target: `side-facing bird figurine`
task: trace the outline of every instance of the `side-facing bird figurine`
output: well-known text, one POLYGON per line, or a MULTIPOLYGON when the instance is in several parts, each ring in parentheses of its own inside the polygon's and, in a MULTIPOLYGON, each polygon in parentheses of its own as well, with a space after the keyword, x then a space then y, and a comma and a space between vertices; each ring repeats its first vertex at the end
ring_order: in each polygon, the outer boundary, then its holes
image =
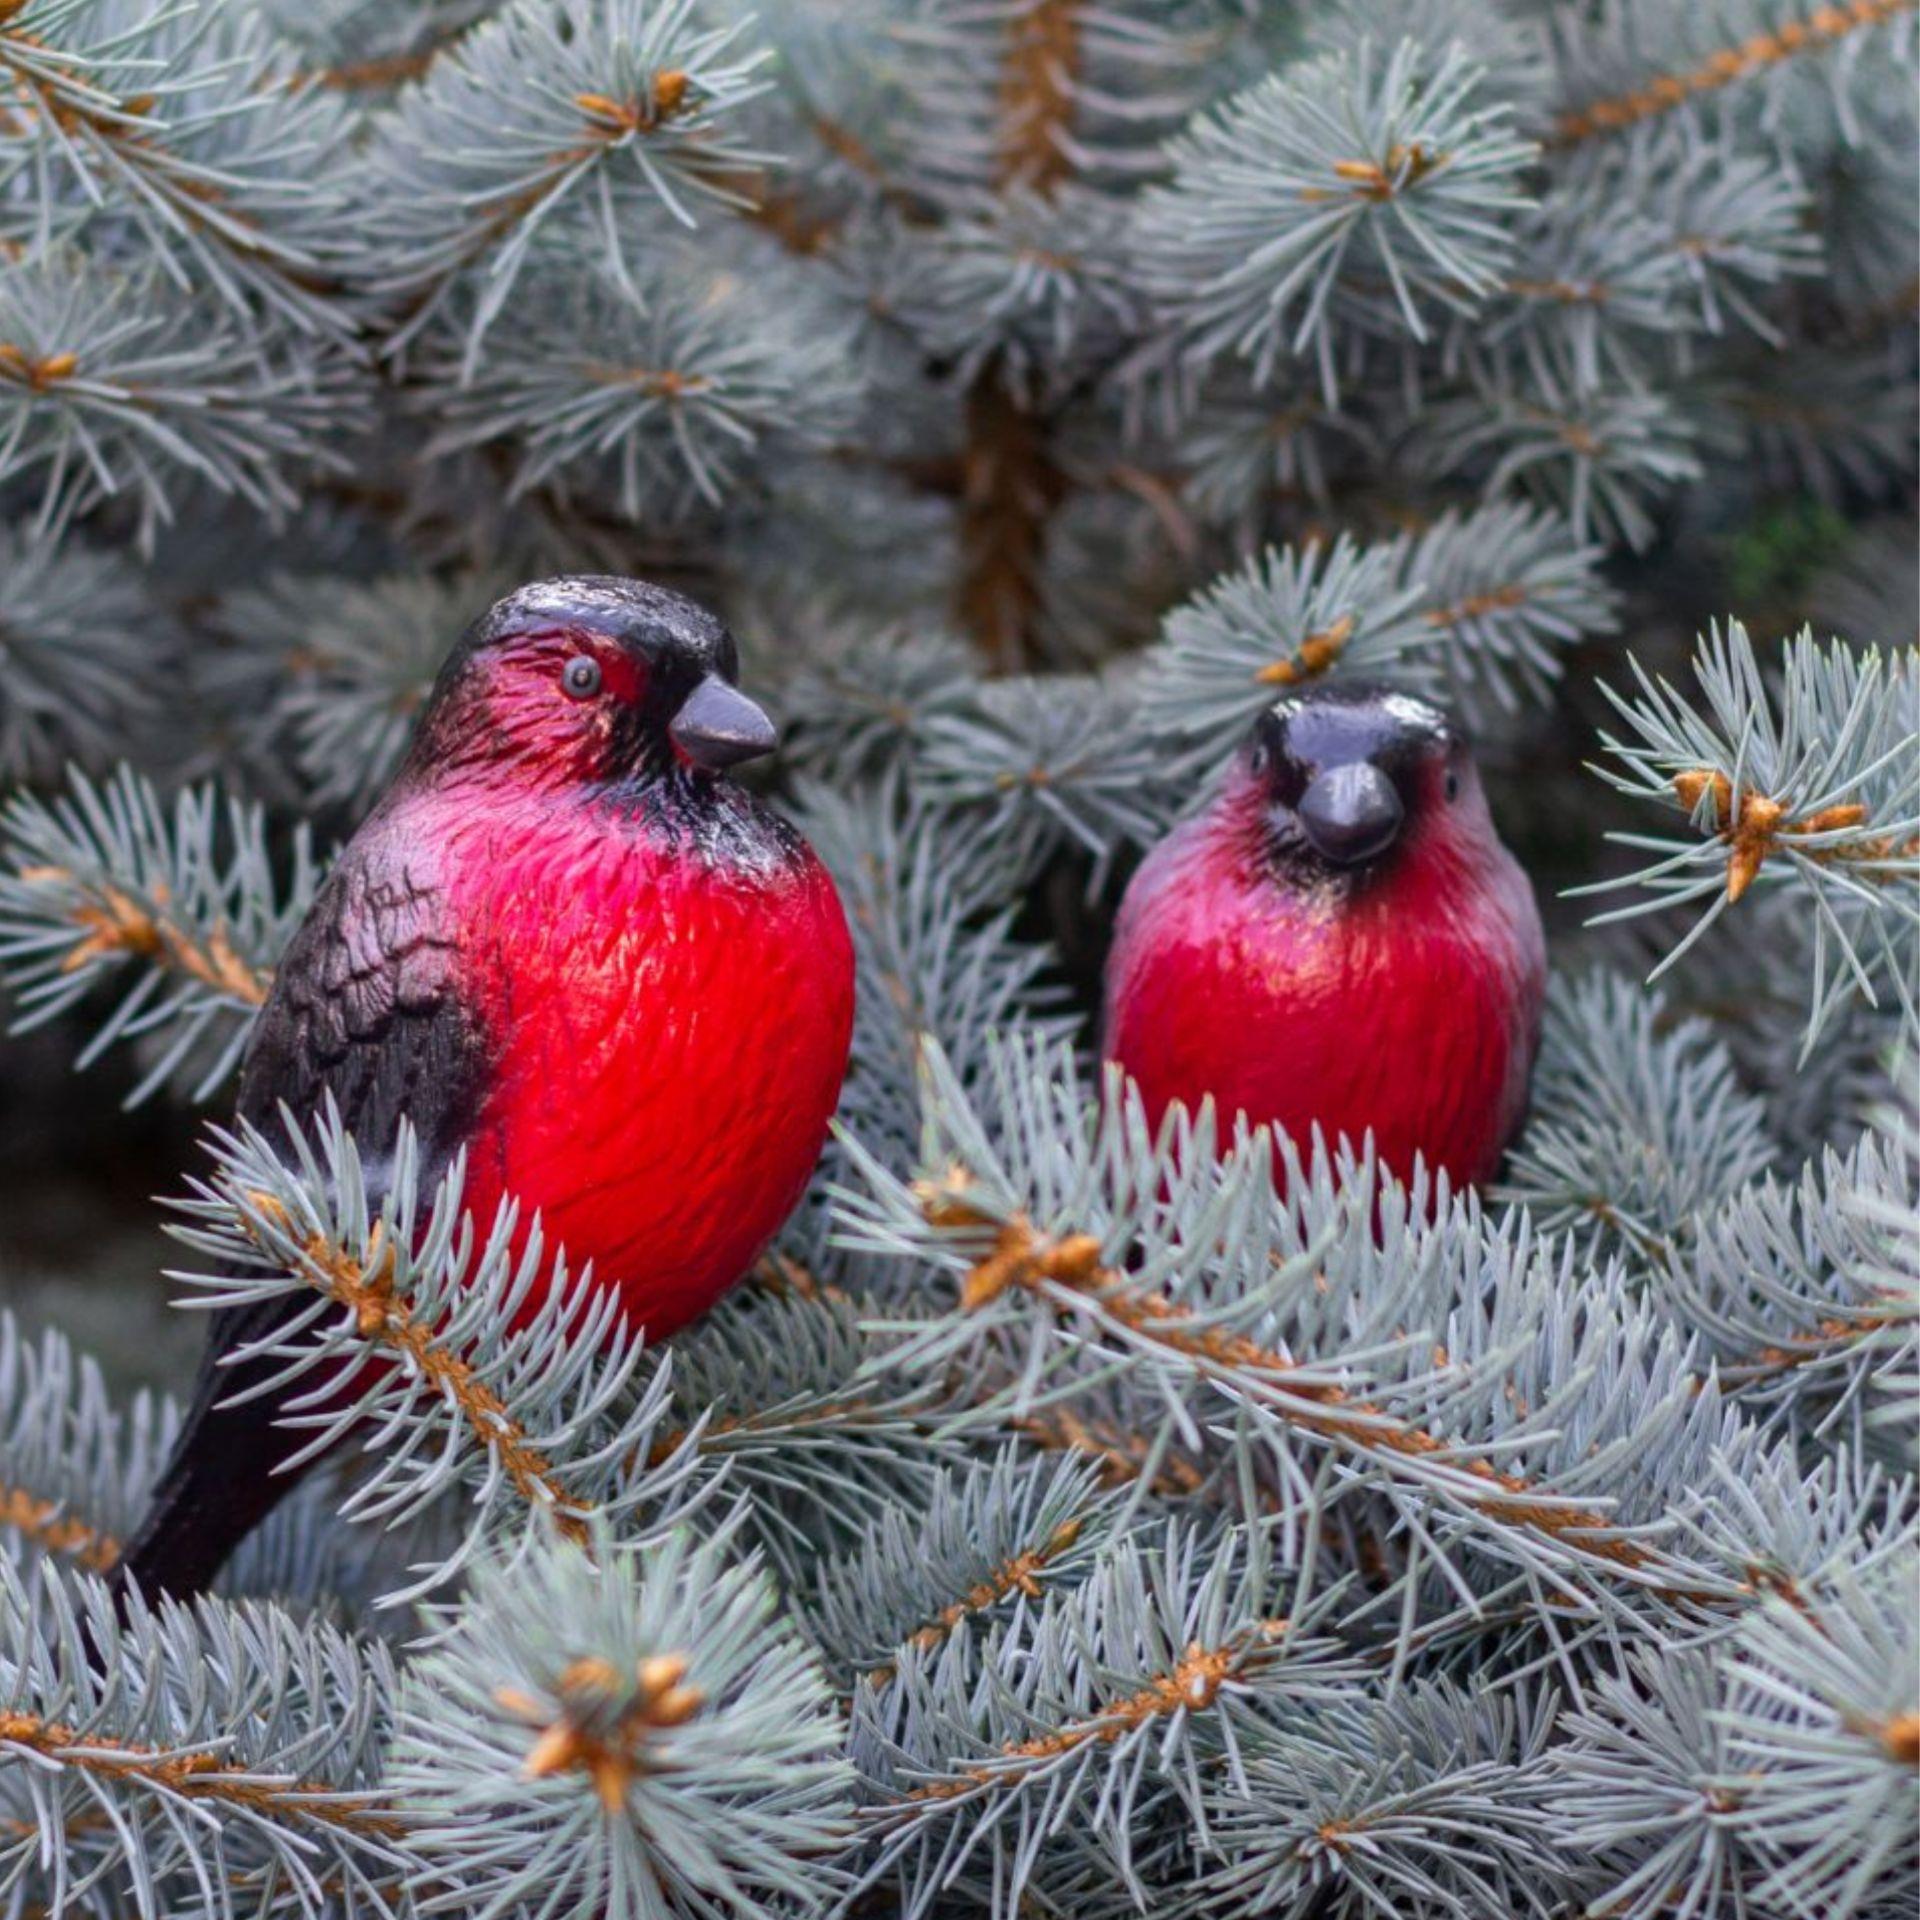
MULTIPOLYGON (((401 1119, 413 1122, 429 1178, 465 1148, 466 1200, 483 1232, 503 1195, 540 1214, 546 1239, 619 1291, 629 1320, 657 1338, 695 1318, 743 1274, 798 1200, 823 1143, 846 1066, 853 1010, 853 956, 840 898, 821 863, 788 823, 727 778, 726 770, 775 746, 771 722, 737 687, 736 642, 716 619, 680 595, 620 577, 567 577, 527 585, 496 604, 464 635, 440 672, 404 765, 340 855, 281 961, 242 1067, 238 1114, 277 1137, 282 1103, 303 1118, 330 1093, 369 1163, 390 1152, 401 1119)), ((267 1309, 228 1309, 214 1320, 192 1407, 119 1575, 149 1596, 198 1592, 290 1484, 276 1469, 303 1441, 274 1422, 272 1398, 221 1405, 244 1381, 219 1356, 262 1332, 267 1309)))
POLYGON ((1406 1177, 1417 1154, 1458 1186, 1490 1178, 1522 1117, 1540 1028, 1546 971, 1543 931, 1529 882, 1497 834, 1466 742, 1440 709, 1408 695, 1337 684, 1281 700, 1259 718, 1218 799, 1159 844, 1137 872, 1123 901, 1106 975, 1105 1050, 1135 1079, 1154 1118, 1176 1100, 1194 1111, 1209 1094, 1224 1118, 1277 1124, 1304 1147, 1316 1122, 1329 1140, 1373 1134, 1382 1164, 1406 1177))

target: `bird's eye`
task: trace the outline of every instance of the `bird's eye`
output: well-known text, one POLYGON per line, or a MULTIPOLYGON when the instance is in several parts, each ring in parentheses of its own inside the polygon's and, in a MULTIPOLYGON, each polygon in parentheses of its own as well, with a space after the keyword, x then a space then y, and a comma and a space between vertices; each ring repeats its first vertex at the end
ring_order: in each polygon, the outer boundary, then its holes
POLYGON ((1250 731, 1247 754, 1247 764, 1254 777, 1265 781, 1281 762, 1285 751, 1286 736, 1283 722, 1271 711, 1260 716, 1250 731))
POLYGON ((1457 799, 1460 789, 1460 778, 1457 770, 1449 768, 1445 778, 1445 797, 1450 802, 1457 799))
POLYGON ((562 685, 565 692, 577 701, 591 698, 600 691, 603 681, 602 671, 598 662, 587 656, 576 656, 567 662, 562 674, 562 685))

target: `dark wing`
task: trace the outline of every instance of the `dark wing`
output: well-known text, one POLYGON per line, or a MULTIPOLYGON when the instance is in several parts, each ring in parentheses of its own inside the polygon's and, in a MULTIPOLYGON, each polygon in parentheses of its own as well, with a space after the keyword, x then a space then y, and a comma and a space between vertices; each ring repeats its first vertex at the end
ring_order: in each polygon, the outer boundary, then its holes
MULTIPOLYGON (((459 952, 441 891, 422 870, 425 856, 396 847, 391 829, 376 820, 349 845, 286 951, 244 1061, 237 1112, 284 1146, 283 1105, 303 1124, 330 1092, 362 1154, 374 1200, 403 1115, 420 1135, 423 1178, 434 1179, 471 1129, 490 1078, 491 1056, 482 1028, 460 991, 459 952)), ((217 1365, 219 1355, 267 1335, 296 1305, 283 1299, 212 1315, 201 1371, 176 1446, 115 1577, 148 1593, 188 1595, 206 1587, 238 1541, 269 1512, 293 1481, 274 1471, 306 1442, 307 1434, 275 1425, 272 1395, 233 1406, 219 1404, 252 1383, 253 1367, 217 1365)))
POLYGON ((331 1093, 365 1158, 389 1155, 402 1116, 410 1119, 420 1137, 425 1165, 434 1174, 469 1131, 485 1091, 489 1062, 484 1035, 459 990, 457 942, 447 922, 444 894, 400 853, 389 853, 383 835, 365 849, 350 847, 288 947, 246 1053, 237 1105, 238 1114, 278 1139, 282 1103, 303 1120, 331 1093))

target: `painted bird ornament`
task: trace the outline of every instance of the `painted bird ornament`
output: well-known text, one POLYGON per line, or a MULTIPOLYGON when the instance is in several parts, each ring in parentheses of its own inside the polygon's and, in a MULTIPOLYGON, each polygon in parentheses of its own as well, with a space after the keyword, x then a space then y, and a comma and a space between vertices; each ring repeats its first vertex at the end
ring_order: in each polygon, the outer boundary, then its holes
MULTIPOLYGON (((845 1070, 853 1012, 853 958, 834 883, 797 831, 727 776, 776 744, 767 716, 737 688, 737 645, 719 621, 680 595, 624 578, 573 576, 527 585, 493 606, 462 638, 440 673, 403 766, 337 860, 280 964, 242 1066, 238 1114, 277 1137, 282 1104, 302 1117, 331 1095, 370 1165, 390 1150, 403 1117, 416 1128, 428 1177, 465 1149, 466 1201, 482 1229, 509 1194, 568 1255, 618 1289, 629 1320, 657 1338, 695 1318, 740 1277, 797 1202, 823 1143, 845 1070)), ((275 1472, 302 1440, 274 1423, 272 1398, 222 1405, 243 1382, 219 1357, 262 1333, 265 1308, 228 1308, 213 1322, 194 1402, 120 1576, 149 1594, 198 1592, 290 1482, 275 1472)))
POLYGON ((1259 718, 1218 799, 1160 843, 1137 872, 1123 901, 1106 975, 1105 1049, 1136 1081, 1155 1120, 1174 1101, 1194 1110, 1210 1094, 1222 1116, 1278 1125, 1304 1147, 1315 1124, 1329 1140, 1373 1135, 1381 1163, 1406 1178, 1417 1155, 1458 1187, 1490 1178, 1522 1117, 1540 1028, 1546 972, 1542 927, 1528 879, 1498 836, 1466 741, 1439 708, 1402 694, 1337 684, 1280 701, 1259 718))

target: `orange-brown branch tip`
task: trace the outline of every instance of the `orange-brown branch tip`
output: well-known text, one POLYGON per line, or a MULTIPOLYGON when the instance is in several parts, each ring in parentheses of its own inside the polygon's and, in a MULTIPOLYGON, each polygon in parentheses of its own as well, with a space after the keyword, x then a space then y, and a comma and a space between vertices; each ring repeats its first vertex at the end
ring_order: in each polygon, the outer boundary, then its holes
POLYGON ((0 1525, 12 1529, 44 1551, 59 1554, 92 1571, 105 1572, 119 1559, 120 1542, 74 1515, 65 1503, 32 1493, 21 1487, 0 1487, 0 1525))
POLYGON ((152 960, 251 1007, 263 1004, 271 984, 271 970, 251 965, 239 954, 223 921, 204 933, 195 933, 169 915, 164 889, 154 888, 144 900, 110 882, 85 883, 66 867, 42 865, 20 869, 17 877, 27 885, 52 890, 71 890, 77 897, 65 912, 82 935, 59 961, 62 972, 76 972, 93 961, 120 956, 152 960))
POLYGON ((1292 686, 1319 676, 1334 665, 1352 638, 1356 625, 1355 616, 1349 612, 1324 629, 1308 633, 1293 654, 1261 667, 1253 676, 1257 684, 1292 686))
POLYGON ((703 1691, 686 1683, 688 1660, 677 1653, 642 1658, 637 1667, 631 1698, 616 1710, 614 1702, 624 1686, 618 1668, 601 1656, 584 1656, 568 1664, 555 1683, 556 1707, 550 1708, 520 1689, 501 1688, 493 1696, 503 1710, 539 1731, 522 1764, 523 1778, 539 1779, 570 1771, 585 1774, 603 1808, 611 1814, 623 1806, 632 1779, 645 1768, 644 1746, 650 1733, 683 1724, 706 1704, 703 1691))
POLYGON ((1444 628, 1456 627, 1491 612, 1511 609, 1527 603, 1529 592, 1521 583, 1509 582, 1465 597, 1457 602, 1428 609, 1423 617, 1428 625, 1444 628))
MULTIPOLYGON (((1784 802, 1751 788, 1742 788, 1736 804, 1730 779, 1720 769, 1686 769, 1672 776, 1673 792, 1690 815, 1699 812, 1704 801, 1711 797, 1710 827, 1728 847, 1727 898, 1736 903, 1744 896, 1770 855, 1785 841, 1850 830, 1866 824, 1866 806, 1853 802, 1831 805, 1794 820, 1784 802)), ((1912 855, 1916 843, 1899 846, 1883 838, 1824 848, 1805 847, 1801 851, 1815 861, 1871 862, 1912 855)))
POLYGON ((690 74, 678 69, 664 69, 654 75, 644 95, 623 100, 595 92, 579 92, 574 97, 575 105, 594 123, 616 137, 651 130, 687 110, 694 99, 690 74))
POLYGON ((78 354, 69 350, 34 356, 15 343, 0 341, 0 378, 24 385, 35 391, 44 392, 74 377, 79 367, 78 354))

